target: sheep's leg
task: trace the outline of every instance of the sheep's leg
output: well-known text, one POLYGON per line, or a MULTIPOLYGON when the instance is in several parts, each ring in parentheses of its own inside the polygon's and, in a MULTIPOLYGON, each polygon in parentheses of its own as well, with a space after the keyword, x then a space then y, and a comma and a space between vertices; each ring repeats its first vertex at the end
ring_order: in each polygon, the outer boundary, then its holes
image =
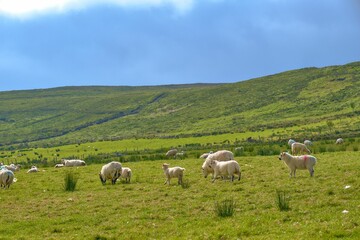
POLYGON ((214 173, 212 181, 213 182, 216 180, 217 176, 218 175, 214 173))
POLYGON ((231 175, 231 182, 235 181, 234 180, 234 175, 231 175))
POLYGON ((312 178, 314 174, 314 169, 309 169, 310 175, 312 178))
POLYGON ((182 179, 181 175, 178 179, 178 184, 181 185, 182 183, 182 179))

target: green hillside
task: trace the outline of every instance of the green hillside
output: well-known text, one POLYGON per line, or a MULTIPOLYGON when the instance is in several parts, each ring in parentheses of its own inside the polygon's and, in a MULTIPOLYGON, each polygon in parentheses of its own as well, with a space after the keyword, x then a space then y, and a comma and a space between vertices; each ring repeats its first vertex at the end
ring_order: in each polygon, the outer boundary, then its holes
POLYGON ((177 85, 146 87, 66 87, 50 89, 0 92, 0 145, 45 141, 51 144, 60 144, 101 140, 133 138, 196 136, 226 133, 272 130, 272 137, 285 138, 292 136, 314 138, 325 138, 339 136, 354 136, 360 132, 359 104, 360 100, 360 61, 346 65, 321 68, 309 68, 285 72, 278 74, 231 84, 209 84, 177 85))

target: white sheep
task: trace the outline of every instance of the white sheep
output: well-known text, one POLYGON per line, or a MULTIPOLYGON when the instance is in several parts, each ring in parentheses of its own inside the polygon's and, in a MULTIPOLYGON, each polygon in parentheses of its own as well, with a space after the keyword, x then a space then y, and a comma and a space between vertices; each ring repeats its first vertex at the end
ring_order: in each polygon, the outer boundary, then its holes
POLYGON ((338 138, 335 143, 338 144, 343 144, 344 140, 342 138, 338 138))
POLYGON ((126 183, 130 183, 131 178, 132 174, 132 170, 130 168, 126 167, 122 167, 121 179, 122 178, 124 178, 126 183))
POLYGON ((311 152, 307 147, 305 144, 297 142, 296 142, 291 145, 292 154, 294 155, 295 154, 299 154, 299 153, 301 154, 306 153, 310 154, 311 152))
POLYGON ((0 187, 1 187, 5 189, 6 187, 9 188, 10 186, 14 181, 14 174, 11 170, 3 169, 4 170, 0 170, 0 187))
POLYGON ((66 159, 62 159, 61 162, 62 160, 62 165, 63 163, 65 167, 83 166, 87 165, 86 164, 85 161, 77 159, 70 159, 72 160, 66 159))
POLYGON ((234 159, 234 155, 231 151, 225 150, 221 150, 216 152, 215 153, 209 154, 207 158, 205 159, 208 160, 214 160, 223 161, 230 160, 234 159))
POLYGON ((210 153, 204 153, 198 158, 201 158, 206 159, 209 155, 210 154, 214 153, 213 152, 213 151, 208 152, 210 153))
POLYGON ((204 162, 202 166, 202 171, 205 178, 211 173, 212 175, 214 172, 214 171, 209 165, 212 160, 224 161, 233 160, 234 158, 233 152, 225 150, 221 150, 214 153, 210 154, 209 155, 204 162))
POLYGON ((19 171, 21 166, 19 164, 15 165, 16 164, 10 164, 9 166, 5 165, 5 168, 13 172, 18 171, 19 171))
POLYGON ((311 155, 293 156, 290 154, 286 152, 282 152, 279 157, 279 160, 283 160, 289 168, 290 170, 290 177, 294 176, 295 178, 296 169, 308 169, 309 172, 311 177, 314 175, 314 168, 313 168, 317 161, 315 157, 311 155))
POLYGON ((39 171, 37 167, 36 166, 32 166, 27 172, 28 173, 34 173, 39 171))
POLYGON ((64 167, 64 164, 57 164, 53 167, 58 168, 60 168, 64 167))
POLYGON ((182 184, 183 173, 185 169, 186 168, 178 167, 173 167, 169 168, 169 165, 171 164, 164 163, 162 166, 162 168, 166 177, 166 180, 164 184, 166 184, 170 185, 170 179, 173 178, 178 178, 178 184, 182 184))
POLYGON ((209 165, 213 170, 214 168, 214 176, 212 182, 213 182, 216 180, 217 176, 227 177, 231 177, 230 178, 232 182, 234 179, 234 174, 237 174, 238 176, 238 180, 242 179, 241 178, 241 172, 240 167, 237 161, 234 160, 224 161, 221 162, 216 160, 211 160, 210 164, 209 165))
POLYGON ((178 149, 172 149, 170 150, 166 153, 166 157, 171 157, 175 158, 178 151, 176 150, 178 149))
POLYGON ((117 179, 121 176, 122 170, 122 166, 120 162, 113 161, 111 162, 106 164, 102 166, 101 170, 99 174, 100 179, 103 185, 105 185, 107 179, 110 179, 112 184, 115 184, 117 179))

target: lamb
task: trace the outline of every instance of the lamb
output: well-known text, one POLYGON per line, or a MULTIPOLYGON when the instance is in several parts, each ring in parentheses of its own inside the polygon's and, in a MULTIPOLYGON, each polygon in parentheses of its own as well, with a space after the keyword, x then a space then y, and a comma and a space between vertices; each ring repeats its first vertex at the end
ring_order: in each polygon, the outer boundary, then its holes
POLYGON ((166 157, 171 157, 175 158, 178 151, 176 150, 178 149, 172 149, 170 150, 166 153, 166 157))
POLYGON ((36 166, 32 166, 27 172, 28 173, 33 173, 38 172, 38 168, 36 166))
POLYGON ((344 140, 342 138, 338 138, 336 141, 336 144, 343 144, 344 140))
POLYGON ((302 153, 306 153, 310 154, 311 152, 307 147, 306 145, 301 143, 296 142, 291 145, 292 154, 294 155, 295 154, 302 153))
POLYGON ((224 161, 233 160, 234 158, 233 152, 225 150, 221 150, 214 153, 210 154, 209 155, 204 162, 202 166, 202 171, 205 178, 211 173, 212 173, 213 175, 214 171, 209 165, 212 160, 224 161))
POLYGON ((5 169, 1 170, 0 171, 0 187, 4 188, 5 190, 6 186, 8 189, 10 186, 14 181, 14 174, 11 170, 5 169))
POLYGON ((279 160, 283 160, 289 168, 290 170, 290 177, 294 176, 295 178, 296 169, 308 169, 309 172, 311 177, 314 175, 314 168, 313 168, 317 161, 315 157, 311 155, 293 156, 286 152, 282 152, 279 157, 279 160))
POLYGON ((170 185, 170 179, 173 178, 178 178, 178 184, 182 184, 183 173, 185 169, 186 168, 178 167, 173 167, 169 168, 169 165, 171 164, 164 163, 162 166, 163 171, 164 169, 164 173, 166 176, 166 180, 164 184, 166 184, 170 185))
POLYGON ((85 161, 77 159, 72 159, 70 160, 66 159, 62 159, 62 165, 63 163, 65 167, 83 166, 87 165, 86 164, 85 161))
POLYGON ((121 176, 122 170, 122 166, 120 162, 113 161, 111 162, 106 164, 102 166, 102 168, 99 174, 100 179, 103 185, 105 185, 107 179, 110 179, 112 184, 114 185, 115 184, 117 179, 121 176))
POLYGON ((58 168, 60 168, 64 167, 64 164, 57 164, 53 167, 58 168))
POLYGON ((132 172, 130 168, 126 167, 122 167, 121 178, 124 178, 126 183, 130 183, 131 178, 132 174, 132 172))
POLYGON ((210 168, 214 169, 214 176, 212 182, 213 182, 216 180, 217 176, 228 177, 229 175, 232 183, 234 179, 234 174, 237 174, 238 176, 238 180, 242 179, 241 178, 241 172, 240 167, 237 161, 233 160, 225 161, 221 162, 216 160, 211 160, 210 165, 209 163, 210 168))

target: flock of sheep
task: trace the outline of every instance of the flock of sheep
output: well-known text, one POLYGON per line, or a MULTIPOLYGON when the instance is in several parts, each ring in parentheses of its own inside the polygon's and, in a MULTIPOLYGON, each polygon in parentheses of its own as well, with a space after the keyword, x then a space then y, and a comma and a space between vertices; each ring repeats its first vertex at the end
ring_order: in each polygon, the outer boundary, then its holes
MULTIPOLYGON (((238 180, 241 180, 241 171, 239 163, 234 159, 234 155, 231 151, 225 150, 221 150, 214 153, 212 152, 202 154, 200 158, 205 159, 202 165, 202 173, 205 178, 210 174, 212 174, 212 183, 219 177, 224 178, 229 178, 232 182, 237 174, 238 180)), ((312 153, 309 148, 312 146, 312 142, 306 139, 303 144, 290 139, 288 143, 291 148, 292 155, 287 152, 282 152, 279 156, 279 160, 283 160, 290 170, 290 177, 295 177, 296 169, 307 169, 312 177, 314 174, 314 166, 317 161, 315 157, 308 154, 312 153)), ((121 163, 116 161, 113 161, 102 166, 99 176, 102 184, 106 184, 106 180, 110 180, 113 185, 120 177, 125 179, 126 182, 130 182, 132 171, 129 167, 123 167, 121 163)), ((0 188, 9 188, 12 183, 16 181, 14 174, 15 171, 19 171, 21 165, 16 165, 12 164, 8 166, 0 163, 0 188)), ((170 167, 170 164, 164 163, 162 166, 166 179, 165 184, 170 184, 170 178, 178 178, 178 184, 182 184, 182 181, 185 169, 178 166, 174 167, 170 167)), ((86 165, 85 161, 76 159, 69 160, 67 159, 62 159, 62 164, 55 164, 55 168, 66 167, 84 166, 86 165)), ((167 157, 172 157, 176 158, 179 154, 176 149, 171 149, 166 154, 167 157)), ((37 166, 33 166, 26 172, 31 173, 38 172, 37 166)), ((344 142, 342 138, 336 139, 336 144, 341 144, 344 142)), ((184 152, 180 152, 181 156, 183 156, 184 152)))

